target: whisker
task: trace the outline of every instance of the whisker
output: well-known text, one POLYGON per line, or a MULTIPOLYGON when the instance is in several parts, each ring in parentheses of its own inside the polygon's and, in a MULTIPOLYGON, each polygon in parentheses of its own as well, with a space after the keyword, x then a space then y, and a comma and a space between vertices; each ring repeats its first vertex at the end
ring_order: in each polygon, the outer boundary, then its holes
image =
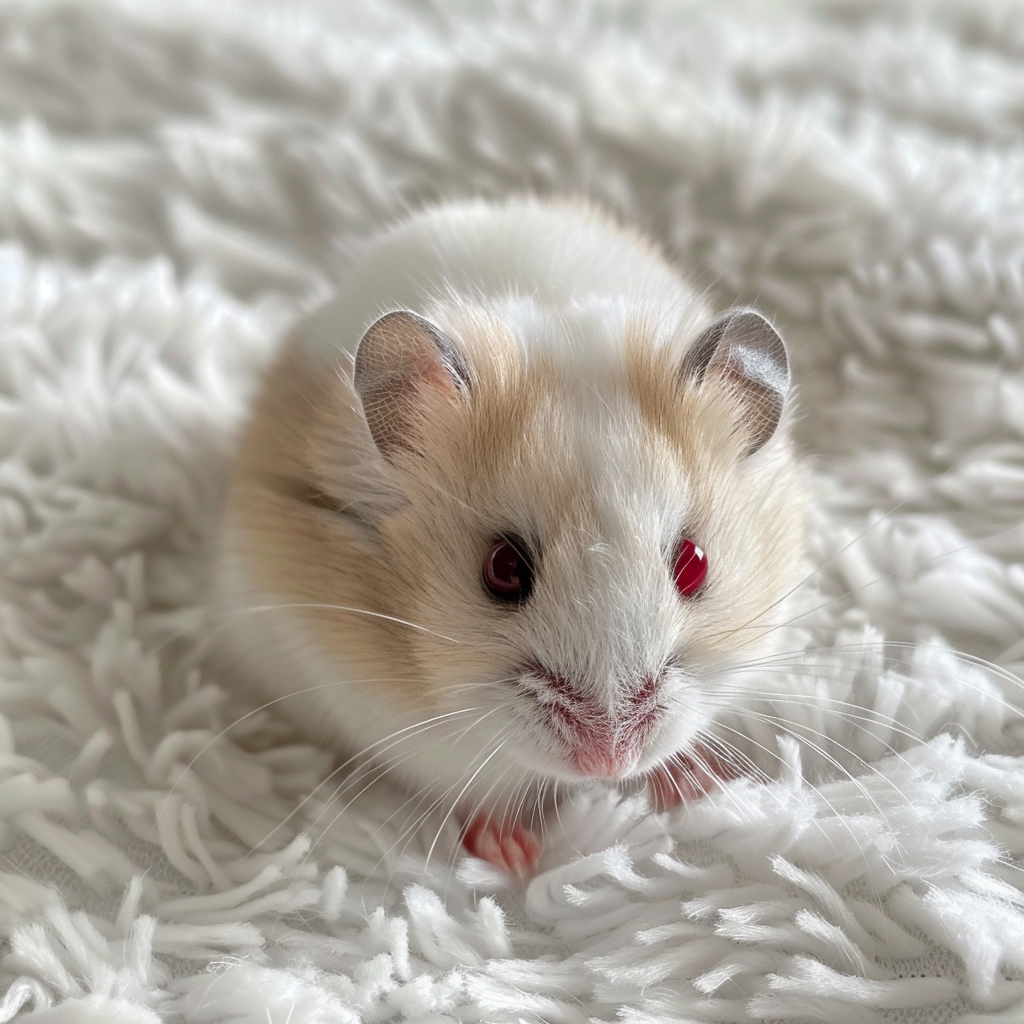
POLYGON ((459 802, 480 773, 486 766, 503 748, 507 740, 503 740, 486 758, 471 776, 443 818, 436 835, 428 851, 425 863, 429 863, 444 826, 454 812, 459 802))
MULTIPOLYGON (((384 762, 379 762, 379 756, 403 742, 439 726, 451 724, 450 719, 479 710, 478 708, 468 708, 439 715, 396 731, 364 748, 335 768, 310 791, 283 820, 277 824, 253 849, 257 849, 282 827, 310 801, 322 787, 328 784, 330 780, 361 761, 373 762, 367 766, 375 768, 383 764, 393 766, 397 759, 391 758, 384 762), (374 753, 374 748, 393 739, 389 745, 374 753)), ((347 787, 347 782, 337 788, 327 802, 337 799, 347 787)), ((319 821, 319 817, 306 826, 313 829, 319 821)), ((398 764, 403 763, 416 753, 412 752, 398 764)), ((386 771, 372 779, 370 785, 387 772, 386 771)))
POLYGON ((334 611, 365 616, 408 627, 412 629, 461 646, 466 646, 466 642, 405 619, 367 609, 324 602, 284 602, 271 604, 249 606, 241 609, 234 609, 222 613, 223 617, 263 613, 276 610, 309 609, 334 611))
MULTIPOLYGON (((415 817, 391 845, 383 853, 374 870, 402 843, 398 856, 408 847, 430 815, 448 805, 452 794, 459 784, 457 781, 432 800, 422 813, 415 817)), ((434 848, 444 829, 462 794, 450 806, 439 826, 424 865, 428 864, 434 848)), ((493 733, 489 741, 470 760, 466 770, 470 770, 477 759, 483 756, 486 751, 488 744, 496 739, 507 729, 507 725, 501 727, 493 733)), ((421 792, 415 806, 414 811, 422 805, 424 801, 433 795, 429 788, 424 788, 421 792)), ((480 766, 466 785, 471 785, 472 781, 490 759, 489 756, 480 766)), ((398 813, 415 797, 411 797, 399 809, 398 813)), ((481 716, 481 720, 487 716, 481 716)))
MULTIPOLYGON (((878 804, 859 780, 836 758, 802 732, 797 732, 790 728, 782 717, 766 715, 756 712, 746 712, 752 716, 756 717, 780 730, 798 742, 803 743, 833 766, 858 788, 883 820, 888 820, 878 804)), ((873 765, 849 748, 830 737, 821 737, 835 743, 839 749, 848 754, 870 772, 882 779, 902 796, 900 789, 873 765)))
MULTIPOLYGON (((864 530, 817 567, 797 584, 742 625, 711 635, 712 640, 731 636, 743 630, 759 628, 758 620, 795 593, 852 546, 905 505, 909 499, 905 499, 873 522, 864 530)), ((784 622, 773 624, 764 635, 781 628, 792 625, 835 603, 898 575, 898 571, 894 570, 832 597, 811 609, 803 610, 784 622)), ((981 543, 993 540, 1024 528, 1023 524, 1016 524, 1007 528, 928 557, 917 563, 918 567, 927 565, 939 559, 951 556, 976 547, 981 543)))
MULTIPOLYGON (((376 755, 367 764, 368 769, 374 773, 363 788, 349 801, 349 805, 373 785, 378 782, 393 769, 407 762, 417 755, 418 750, 412 750, 403 757, 393 757, 382 762, 378 760, 376 755)), ((447 714, 430 721, 428 724, 432 724, 443 718, 442 726, 453 726, 452 719, 458 715, 470 713, 481 709, 475 708, 470 708, 447 714)), ((467 732, 496 711, 500 710, 506 705, 498 705, 481 715, 461 732, 455 739, 463 737, 467 732)), ((360 780, 348 780, 336 789, 327 802, 333 802, 343 795, 350 787, 360 780)), ((425 728, 420 728, 388 746, 385 750, 391 749, 398 744, 427 731, 425 728)), ((315 827, 326 810, 326 808, 309 827, 315 827)), ((364 751, 349 760, 346 764, 364 756, 364 751)), ((345 806, 332 821, 331 826, 344 811, 348 805, 345 806)), ((423 787, 421 791, 426 792, 428 787, 423 787)))
MULTIPOLYGON (((822 563, 818 565, 799 582, 774 601, 746 623, 737 628, 741 630, 782 603, 805 585, 870 532, 909 502, 909 498, 900 502, 882 516, 872 522, 860 533, 822 563)), ((732 629, 717 635, 713 638, 732 635, 732 629)))
MULTIPOLYGON (((256 708, 236 718, 212 737, 194 756, 181 772, 182 776, 189 771, 210 747, 220 739, 243 722, 277 704, 294 697, 325 689, 350 685, 350 680, 338 680, 316 685, 287 693, 267 701, 256 708)), ((360 683, 387 682, 387 678, 359 680, 360 683)), ((178 784, 177 780, 168 791, 168 795, 173 795, 178 784)))
MULTIPOLYGON (((854 711, 836 710, 831 713, 845 721, 860 722, 882 726, 912 742, 922 742, 922 736, 903 727, 894 720, 872 709, 864 709, 851 702, 837 701, 825 697, 821 700, 868 712, 864 714, 855 714, 854 711)), ((772 691, 755 691, 751 694, 760 699, 770 700, 774 703, 786 703, 805 706, 807 701, 793 695, 772 691)), ((890 746, 882 743, 892 754, 897 755, 897 751, 890 746)), ((870 732, 867 724, 860 727, 866 732, 870 732)), ((875 733, 870 733, 881 742, 875 733)), ((744 713, 740 710, 737 714, 744 713)))
MULTIPOLYGON (((868 864, 867 854, 851 825, 846 818, 817 786, 812 786, 817 798, 822 801, 836 819, 848 833, 854 842, 863 861, 868 864)), ((752 742, 769 756, 784 764, 784 758, 777 752, 753 740, 744 733, 723 723, 717 723, 715 729, 729 731, 747 742, 752 742)), ((861 783, 841 765, 836 763, 840 771, 852 781, 875 807, 883 823, 889 827, 889 820, 861 783)), ((823 823, 813 816, 811 820, 815 826, 828 841, 832 841, 823 823)), ((872 766, 868 765, 869 769, 880 777, 885 778, 872 766)), ((903 796, 902 792, 895 785, 896 792, 903 796)), ((792 736, 799 743, 800 737, 792 736)), ((879 897, 877 902, 881 907, 881 901, 879 897)))
MULTIPOLYGON (((773 669, 784 670, 791 674, 813 675, 815 669, 814 660, 830 664, 829 657, 849 652, 884 652, 887 647, 914 652, 929 649, 986 670, 998 679, 1024 694, 1024 681, 1006 668, 978 656, 948 648, 938 644, 917 643, 884 640, 882 641, 838 645, 828 648, 809 648, 799 651, 772 654, 745 662, 738 666, 724 666, 713 673, 707 673, 701 678, 710 679, 719 674, 727 680, 730 675, 773 669), (782 660, 797 657, 802 661, 782 660)), ((991 700, 1004 711, 1013 716, 1024 714, 1024 707, 1013 704, 1000 694, 950 671, 930 665, 924 669, 938 678, 950 681, 970 692, 979 694, 991 700)), ((745 687, 734 692, 749 693, 751 688, 745 687)), ((816 694, 815 699, 828 700, 824 695, 816 694)), ((906 663, 897 663, 898 667, 910 668, 906 663)), ((913 681, 914 676, 906 676, 907 681, 913 681)))

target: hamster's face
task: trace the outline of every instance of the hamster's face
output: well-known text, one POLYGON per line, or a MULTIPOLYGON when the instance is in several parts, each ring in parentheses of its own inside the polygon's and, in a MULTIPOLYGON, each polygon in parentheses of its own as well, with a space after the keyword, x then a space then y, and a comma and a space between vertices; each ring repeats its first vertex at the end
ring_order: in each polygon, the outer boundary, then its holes
POLYGON ((406 500, 376 523, 361 572, 374 581, 379 611, 419 627, 393 633, 409 675, 423 681, 416 698, 434 715, 474 708, 470 742, 502 748, 526 769, 556 780, 627 779, 696 744, 724 703, 710 674, 725 662, 753 657, 782 615, 776 605, 798 581, 802 551, 802 487, 783 426, 751 453, 748 405, 732 383, 707 376, 698 384, 679 375, 679 346, 657 345, 638 328, 612 358, 583 368, 535 353, 527 359, 513 337, 491 323, 486 340, 470 345, 471 386, 451 401, 418 392, 422 406, 387 451, 391 473, 406 500))

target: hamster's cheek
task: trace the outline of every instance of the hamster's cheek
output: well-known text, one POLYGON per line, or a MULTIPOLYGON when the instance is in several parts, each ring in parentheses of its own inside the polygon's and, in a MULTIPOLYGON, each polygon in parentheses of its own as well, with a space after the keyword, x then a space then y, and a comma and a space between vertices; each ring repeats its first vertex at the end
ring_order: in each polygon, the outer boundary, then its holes
POLYGON ((717 701, 709 695, 708 687, 690 678, 668 684, 666 689, 659 726, 649 740, 638 768, 642 771, 650 768, 671 756, 687 750, 700 741, 713 722, 717 701))
POLYGON ((488 711, 498 704, 506 701, 514 689, 516 673, 507 654, 496 647, 493 641, 465 627, 465 619, 421 615, 416 621, 426 627, 410 638, 414 664, 435 707, 441 712, 473 707, 488 711))

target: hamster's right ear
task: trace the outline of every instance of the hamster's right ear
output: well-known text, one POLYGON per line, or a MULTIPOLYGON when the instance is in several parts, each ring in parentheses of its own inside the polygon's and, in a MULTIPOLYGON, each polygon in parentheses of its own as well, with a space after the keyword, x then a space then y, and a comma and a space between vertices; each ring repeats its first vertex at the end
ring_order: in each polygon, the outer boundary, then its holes
POLYGON ((428 418, 438 404, 456 404, 464 400, 470 389, 470 372, 464 357, 433 323, 411 311, 402 310, 384 314, 370 326, 359 343, 355 358, 353 384, 360 399, 371 436, 382 455, 389 460, 400 450, 409 450, 415 446, 418 425, 428 418))

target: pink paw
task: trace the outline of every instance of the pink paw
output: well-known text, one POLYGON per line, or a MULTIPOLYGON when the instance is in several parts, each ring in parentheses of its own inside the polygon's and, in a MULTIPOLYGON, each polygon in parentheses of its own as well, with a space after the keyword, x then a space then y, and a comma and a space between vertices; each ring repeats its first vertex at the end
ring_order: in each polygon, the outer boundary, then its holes
POLYGON ((539 837, 518 823, 492 819, 486 815, 480 815, 469 820, 464 827, 462 843, 467 852, 503 870, 522 878, 529 874, 536 866, 542 850, 539 837))
POLYGON ((736 778, 741 773, 737 766, 707 747, 701 746, 690 755, 676 754, 653 772, 649 778, 649 789, 655 810, 661 812, 680 805, 686 801, 697 800, 718 788, 720 781, 736 778))

